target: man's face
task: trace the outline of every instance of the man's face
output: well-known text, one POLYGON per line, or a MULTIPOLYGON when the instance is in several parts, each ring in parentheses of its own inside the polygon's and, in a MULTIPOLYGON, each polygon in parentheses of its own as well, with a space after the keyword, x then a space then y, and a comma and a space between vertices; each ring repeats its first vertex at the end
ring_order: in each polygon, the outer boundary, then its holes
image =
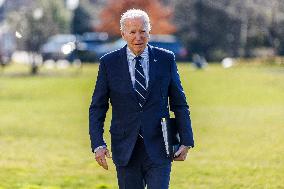
POLYGON ((129 48, 134 54, 138 56, 139 55, 142 53, 146 46, 148 42, 149 38, 149 31, 147 31, 142 18, 134 18, 130 19, 126 19, 124 24, 124 31, 121 32, 122 38, 126 41, 129 48))

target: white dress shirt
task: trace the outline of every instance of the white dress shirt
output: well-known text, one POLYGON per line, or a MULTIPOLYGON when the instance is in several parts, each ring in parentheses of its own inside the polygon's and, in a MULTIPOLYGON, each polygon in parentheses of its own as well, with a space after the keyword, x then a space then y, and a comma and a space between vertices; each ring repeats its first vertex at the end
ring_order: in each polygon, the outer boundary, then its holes
MULTIPOLYGON (((146 80, 146 88, 148 88, 149 76, 149 57, 148 46, 146 46, 146 47, 143 52, 142 52, 140 56, 142 57, 141 62, 141 63, 144 73, 146 80)), ((134 89, 135 81, 135 66, 136 62, 135 58, 136 56, 127 46, 127 59, 129 68, 129 72, 131 77, 132 84, 134 89)))

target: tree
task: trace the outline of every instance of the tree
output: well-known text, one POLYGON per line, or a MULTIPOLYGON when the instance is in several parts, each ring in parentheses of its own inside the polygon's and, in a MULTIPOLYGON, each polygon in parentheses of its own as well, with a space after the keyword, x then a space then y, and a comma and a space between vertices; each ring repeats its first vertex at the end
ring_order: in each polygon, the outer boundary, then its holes
POLYGON ((283 56, 284 54, 284 21, 279 22, 281 23, 273 23, 269 29, 270 31, 270 36, 271 38, 272 44, 278 54, 283 56))
POLYGON ((101 11, 100 16, 100 22, 96 29, 98 31, 102 31, 107 32, 111 35, 116 36, 120 36, 120 28, 119 21, 122 14, 127 10, 133 8, 141 9, 147 12, 149 15, 152 27, 151 32, 153 34, 170 34, 176 31, 175 27, 170 21, 173 15, 173 11, 172 8, 164 5, 158 0, 145 0, 141 1, 133 0, 108 0, 105 8, 101 11))
POLYGON ((240 46, 239 42, 240 24, 239 20, 227 14, 222 9, 218 9, 205 4, 201 1, 193 1, 190 3, 180 3, 176 4, 175 19, 177 26, 178 30, 177 34, 182 40, 184 44, 187 48, 189 52, 201 54, 210 60, 220 59, 226 56, 238 56, 238 47, 240 46))
POLYGON ((74 11, 73 16, 73 17, 71 25, 71 30, 73 34, 83 34, 83 33, 92 31, 91 17, 87 10, 80 4, 74 11))
POLYGON ((177 33, 187 47, 190 52, 204 53, 208 59, 214 60, 223 58, 226 56, 253 56, 254 49, 265 46, 266 47, 272 47, 276 49, 281 49, 281 43, 279 43, 281 36, 283 36, 281 24, 284 20, 284 0, 273 0, 269 1, 265 0, 260 0, 256 1, 250 0, 190 0, 173 0, 175 7, 175 22, 177 26, 177 33))
MULTIPOLYGON (((70 26, 69 27, 70 19, 70 13, 65 9, 63 1, 52 0, 48 1, 42 1, 38 0, 31 5, 26 7, 22 7, 22 11, 18 12, 11 12, 8 19, 10 24, 14 27, 16 31, 20 32, 22 38, 18 42, 20 49, 28 51, 32 54, 39 53, 40 48, 47 40, 51 36, 58 33, 68 33, 70 26)), ((33 58, 32 63, 32 69, 31 73, 36 75, 38 66, 33 58)))

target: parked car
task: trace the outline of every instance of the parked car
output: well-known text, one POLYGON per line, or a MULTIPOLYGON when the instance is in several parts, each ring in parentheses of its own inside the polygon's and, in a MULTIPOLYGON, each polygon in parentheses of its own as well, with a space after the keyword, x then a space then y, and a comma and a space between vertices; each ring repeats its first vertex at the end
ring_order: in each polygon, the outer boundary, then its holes
POLYGON ((44 61, 49 59, 57 61, 57 60, 62 59, 66 59, 70 61, 72 61, 73 57, 71 55, 73 51, 74 51, 76 47, 76 43, 77 39, 75 35, 69 34, 56 34, 58 35, 51 36, 45 44, 40 48, 40 52, 44 61))
MULTIPOLYGON (((153 46, 166 49, 171 51, 175 54, 176 60, 180 61, 184 61, 188 59, 188 55, 187 51, 178 40, 175 36, 171 35, 151 35, 150 37, 149 44, 153 46)), ((91 49, 96 55, 99 58, 105 54, 120 48, 124 46, 127 43, 121 38, 111 43, 107 43, 97 46, 97 48, 91 49)))
POLYGON ((85 33, 79 38, 76 51, 73 53, 77 53, 77 55, 76 55, 81 61, 86 62, 91 62, 99 60, 100 57, 99 56, 97 51, 98 51, 101 45, 106 43, 107 41, 108 43, 108 34, 104 32, 87 32, 89 33, 85 33))
POLYGON ((179 61, 184 61, 188 60, 188 53, 186 49, 175 36, 171 35, 151 35, 149 42, 150 45, 157 47, 166 49, 172 51, 175 55, 176 60, 179 61))
POLYGON ((121 48, 126 44, 126 41, 125 41, 121 38, 113 42, 103 44, 98 47, 99 48, 93 49, 97 55, 98 59, 99 58, 106 54, 107 53, 108 53, 121 48))

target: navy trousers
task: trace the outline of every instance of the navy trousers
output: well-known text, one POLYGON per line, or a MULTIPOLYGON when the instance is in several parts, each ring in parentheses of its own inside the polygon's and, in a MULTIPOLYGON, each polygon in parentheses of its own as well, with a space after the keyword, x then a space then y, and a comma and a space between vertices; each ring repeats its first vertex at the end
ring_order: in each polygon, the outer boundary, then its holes
POLYGON ((170 176, 171 168, 171 163, 161 165, 157 165, 152 162, 146 152, 142 138, 138 137, 136 144, 129 162, 126 166, 116 166, 119 189, 145 189, 146 185, 148 189, 168 189, 169 187, 170 176))

